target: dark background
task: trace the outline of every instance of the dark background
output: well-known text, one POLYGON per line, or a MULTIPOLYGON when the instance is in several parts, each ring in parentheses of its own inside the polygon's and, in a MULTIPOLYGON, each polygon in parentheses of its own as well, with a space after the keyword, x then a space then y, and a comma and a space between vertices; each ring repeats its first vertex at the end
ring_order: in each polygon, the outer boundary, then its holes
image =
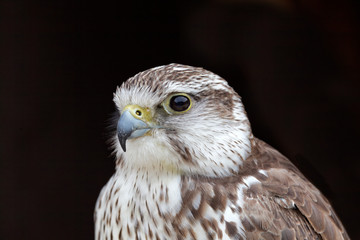
POLYGON ((291 159, 330 199, 352 238, 360 240, 359 217, 359 159, 360 108, 359 93, 360 67, 359 8, 353 1, 315 0, 201 1, 189 3, 182 1, 99 1, 26 1, 9 0, 0 2, 0 239, 93 239, 93 208, 99 192, 114 171, 114 162, 107 145, 107 121, 114 110, 112 95, 117 85, 138 72, 151 67, 174 62, 204 67, 226 78, 243 98, 255 135, 271 144, 291 159))

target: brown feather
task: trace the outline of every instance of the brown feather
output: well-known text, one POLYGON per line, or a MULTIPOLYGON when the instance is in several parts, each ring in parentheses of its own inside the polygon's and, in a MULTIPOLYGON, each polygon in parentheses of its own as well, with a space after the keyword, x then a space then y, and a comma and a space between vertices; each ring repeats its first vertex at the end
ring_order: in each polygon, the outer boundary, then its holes
MULTIPOLYGON (((260 140, 255 139, 255 145, 258 154, 253 157, 259 160, 260 164, 267 167, 268 178, 265 180, 260 180, 263 188, 263 192, 258 194, 269 194, 270 201, 275 197, 282 197, 285 201, 292 200, 296 206, 292 209, 287 210, 283 202, 275 201, 281 208, 275 208, 286 222, 289 228, 286 232, 280 233, 285 236, 290 237, 290 232, 295 230, 297 239, 315 238, 330 239, 350 239, 327 199, 304 177, 294 165, 282 155, 271 147, 260 140), (292 226, 290 218, 297 218, 298 226, 292 226)), ((259 169, 267 169, 260 166, 259 169)), ((279 228, 281 226, 273 226, 279 228)))
MULTIPOLYGON (((247 239, 345 239, 349 238, 328 201, 299 171, 291 162, 278 152, 260 140, 254 139, 253 147, 256 154, 249 157, 237 175, 225 178, 183 177, 182 191, 183 199, 183 206, 173 222, 173 226, 178 235, 192 230, 181 227, 181 223, 184 218, 188 218, 189 222, 202 221, 202 227, 208 230, 209 236, 218 235, 219 230, 216 224, 203 220, 208 209, 224 211, 227 202, 236 203, 238 195, 234 194, 237 185, 242 183, 243 179, 249 176, 256 176, 260 183, 251 185, 243 194, 245 198, 243 208, 232 209, 239 214, 247 239), (194 210, 193 201, 201 191, 201 202, 198 208, 194 210), (259 169, 266 170, 266 175, 259 173, 259 169), (258 164, 254 164, 256 158, 258 164), (190 210, 191 216, 187 215, 190 210)), ((237 232, 233 222, 226 222, 226 233, 234 239, 243 239, 237 232)))

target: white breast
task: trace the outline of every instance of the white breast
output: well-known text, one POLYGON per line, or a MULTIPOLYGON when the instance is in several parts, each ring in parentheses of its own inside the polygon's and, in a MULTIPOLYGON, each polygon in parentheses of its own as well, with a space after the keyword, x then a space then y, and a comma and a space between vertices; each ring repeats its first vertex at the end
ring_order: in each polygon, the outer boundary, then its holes
POLYGON ((181 179, 180 175, 150 175, 146 172, 130 172, 119 169, 109 181, 100 194, 96 205, 95 214, 95 239, 129 239, 147 239, 156 239, 156 235, 161 239, 168 239, 175 238, 170 234, 174 234, 171 223, 171 216, 175 215, 181 207, 181 194, 180 185, 181 179))

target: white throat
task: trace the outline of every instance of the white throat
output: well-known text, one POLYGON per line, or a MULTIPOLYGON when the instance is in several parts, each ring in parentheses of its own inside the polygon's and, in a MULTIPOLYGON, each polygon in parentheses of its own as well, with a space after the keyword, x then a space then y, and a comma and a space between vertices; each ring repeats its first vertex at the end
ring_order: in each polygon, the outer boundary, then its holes
POLYGON ((96 232, 106 231, 101 234, 110 238, 110 236, 117 236, 121 235, 123 239, 134 239, 136 230, 140 239, 144 239, 150 234, 149 231, 156 232, 161 232, 166 227, 173 231, 170 219, 179 212, 182 205, 181 192, 181 175, 168 171, 157 172, 144 169, 135 169, 132 165, 126 164, 119 164, 115 173, 101 192, 98 200, 95 214, 96 218, 96 232), (111 228, 102 226, 108 222, 111 222, 111 228), (169 221, 163 221, 168 216, 169 221))

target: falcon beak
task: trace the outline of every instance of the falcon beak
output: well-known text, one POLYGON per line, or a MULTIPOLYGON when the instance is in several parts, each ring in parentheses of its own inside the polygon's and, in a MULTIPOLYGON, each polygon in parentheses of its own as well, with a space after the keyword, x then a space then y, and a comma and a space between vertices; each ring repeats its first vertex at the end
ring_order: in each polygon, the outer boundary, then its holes
POLYGON ((142 136, 148 132, 148 131, 154 127, 151 126, 152 120, 152 115, 150 109, 141 107, 137 105, 127 105, 123 110, 119 120, 117 124, 117 133, 120 144, 124 152, 126 151, 126 140, 142 136))

